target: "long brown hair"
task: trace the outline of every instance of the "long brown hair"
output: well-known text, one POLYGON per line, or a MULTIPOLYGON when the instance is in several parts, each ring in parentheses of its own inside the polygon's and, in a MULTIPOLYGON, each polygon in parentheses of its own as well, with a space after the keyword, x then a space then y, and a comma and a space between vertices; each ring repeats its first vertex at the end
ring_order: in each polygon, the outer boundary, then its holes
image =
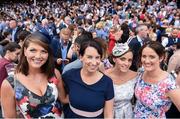
POLYGON ((39 32, 34 32, 36 33, 33 33, 29 35, 28 35, 23 44, 20 55, 20 59, 15 72, 17 73, 21 73, 27 76, 29 73, 29 68, 27 60, 25 55, 24 54, 24 49, 28 48, 30 43, 35 43, 41 46, 46 50, 48 51, 48 58, 46 62, 41 68, 42 73, 46 74, 49 77, 47 78, 52 78, 50 77, 54 76, 54 64, 53 59, 52 50, 49 45, 50 39, 43 34, 39 32))

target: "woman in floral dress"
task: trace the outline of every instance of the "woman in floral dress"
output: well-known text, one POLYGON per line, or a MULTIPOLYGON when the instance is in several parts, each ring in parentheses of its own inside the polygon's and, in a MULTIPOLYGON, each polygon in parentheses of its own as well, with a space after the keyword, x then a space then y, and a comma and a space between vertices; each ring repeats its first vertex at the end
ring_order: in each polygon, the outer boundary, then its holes
POLYGON ((135 118, 142 119, 142 118, 146 119, 153 118, 166 118, 165 113, 166 112, 168 111, 170 107, 172 102, 176 105, 179 110, 180 110, 180 100, 179 102, 180 96, 180 89, 175 80, 170 74, 160 68, 160 62, 163 61, 165 53, 164 47, 158 42, 154 41, 151 42, 143 46, 140 52, 141 60, 142 65, 144 69, 144 72, 140 73, 137 79, 137 83, 135 89, 135 95, 137 99, 134 112, 135 112, 135 118))
POLYGON ((63 93, 62 83, 60 79, 60 74, 54 69, 51 49, 49 45, 49 40, 46 36, 39 32, 35 32, 27 37, 22 47, 21 55, 20 56, 20 60, 14 75, 10 76, 5 80, 3 81, 1 89, 1 102, 4 114, 3 117, 8 118, 15 118, 19 116, 22 118, 58 118, 62 117, 62 110, 59 98, 62 102, 64 91, 63 93))

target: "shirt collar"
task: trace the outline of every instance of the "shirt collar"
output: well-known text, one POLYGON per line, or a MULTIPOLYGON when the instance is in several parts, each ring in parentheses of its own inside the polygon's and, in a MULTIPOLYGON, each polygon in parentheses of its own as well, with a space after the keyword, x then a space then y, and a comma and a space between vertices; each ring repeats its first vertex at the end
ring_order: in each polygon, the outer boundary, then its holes
POLYGON ((141 47, 143 45, 143 41, 137 34, 137 38, 138 42, 142 43, 141 44, 141 47))

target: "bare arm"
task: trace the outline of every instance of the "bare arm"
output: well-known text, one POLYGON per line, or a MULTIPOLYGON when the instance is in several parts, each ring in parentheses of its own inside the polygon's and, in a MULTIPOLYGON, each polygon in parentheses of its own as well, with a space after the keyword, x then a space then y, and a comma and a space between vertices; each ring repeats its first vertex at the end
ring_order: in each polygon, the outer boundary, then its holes
POLYGON ((13 89, 7 80, 4 80, 1 86, 1 105, 4 113, 3 117, 6 118, 15 118, 17 117, 16 110, 16 105, 14 91, 13 89))
POLYGON ((68 95, 66 95, 63 83, 60 72, 56 69, 55 68, 55 73, 56 77, 59 81, 58 85, 57 83, 58 93, 58 97, 61 102, 61 103, 65 104, 70 102, 69 101, 68 95))
POLYGON ((105 102, 104 113, 104 118, 113 118, 113 108, 114 98, 105 102))
POLYGON ((178 88, 173 90, 172 90, 167 93, 170 98, 175 105, 178 109, 180 112, 180 100, 179 102, 180 98, 180 88, 178 88))

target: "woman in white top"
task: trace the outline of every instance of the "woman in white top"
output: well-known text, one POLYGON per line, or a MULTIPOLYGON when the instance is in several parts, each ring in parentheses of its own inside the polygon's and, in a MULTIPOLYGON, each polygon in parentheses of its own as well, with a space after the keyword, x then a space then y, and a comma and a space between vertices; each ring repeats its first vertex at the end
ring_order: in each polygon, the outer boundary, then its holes
POLYGON ((116 44, 113 49, 112 52, 112 58, 114 65, 114 67, 106 71, 106 73, 113 81, 115 95, 114 102, 114 118, 132 118, 133 116, 132 106, 131 99, 132 99, 134 94, 134 90, 135 82, 136 82, 135 78, 137 74, 136 72, 132 71, 129 69, 132 63, 133 55, 132 51, 129 48, 127 44, 116 44))

